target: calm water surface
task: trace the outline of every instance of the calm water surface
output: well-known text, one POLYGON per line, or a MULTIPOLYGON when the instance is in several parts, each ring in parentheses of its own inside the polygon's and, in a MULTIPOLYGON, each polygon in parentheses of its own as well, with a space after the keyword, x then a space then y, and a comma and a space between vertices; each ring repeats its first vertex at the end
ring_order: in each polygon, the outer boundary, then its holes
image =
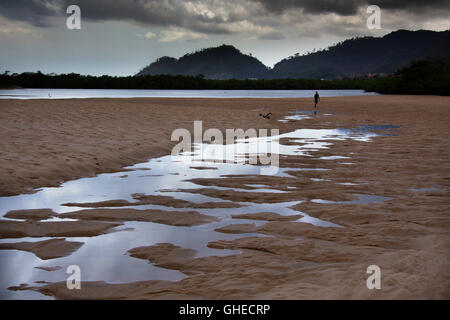
MULTIPOLYGON (((156 90, 134 89, 6 89, 0 90, 0 99, 60 99, 83 98, 124 98, 147 97, 161 97, 184 98, 290 98, 313 97, 316 90, 156 90)), ((375 95, 378 93, 368 92, 361 90, 319 90, 321 97, 351 96, 370 95, 375 95)))

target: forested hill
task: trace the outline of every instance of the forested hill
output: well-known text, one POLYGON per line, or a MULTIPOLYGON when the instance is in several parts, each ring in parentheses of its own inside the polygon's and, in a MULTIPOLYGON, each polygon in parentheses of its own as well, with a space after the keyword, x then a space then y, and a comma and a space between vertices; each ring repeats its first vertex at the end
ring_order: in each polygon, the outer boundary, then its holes
POLYGON ((366 76, 370 74, 389 74, 400 68, 409 65, 410 61, 428 58, 442 58, 450 61, 450 30, 439 32, 422 30, 414 31, 398 30, 382 37, 368 37, 349 39, 323 50, 300 56, 296 55, 285 59, 276 64, 273 69, 268 68, 257 59, 249 55, 243 54, 233 46, 225 45, 218 47, 205 49, 191 54, 187 54, 180 58, 162 57, 140 71, 137 75, 158 75, 163 74, 196 76, 201 74, 210 79, 248 79, 255 78, 260 79, 289 78, 332 79, 343 77, 355 77, 366 76))
POLYGON ((189 76, 203 75, 207 78, 212 79, 229 79, 266 78, 269 69, 257 59, 251 56, 243 54, 233 46, 227 45, 223 45, 218 47, 210 48, 186 55, 178 59, 167 57, 162 57, 140 71, 137 75, 157 75, 161 74, 178 75, 191 75, 189 76))
POLYGON ((337 44, 325 50, 305 55, 282 60, 274 66, 273 73, 278 78, 330 78, 366 75, 372 73, 384 73, 389 74, 402 67, 406 66, 412 61, 427 58, 442 58, 450 60, 450 30, 444 32, 424 31, 426 30, 414 31, 399 30, 380 38, 369 37, 350 39, 337 44))

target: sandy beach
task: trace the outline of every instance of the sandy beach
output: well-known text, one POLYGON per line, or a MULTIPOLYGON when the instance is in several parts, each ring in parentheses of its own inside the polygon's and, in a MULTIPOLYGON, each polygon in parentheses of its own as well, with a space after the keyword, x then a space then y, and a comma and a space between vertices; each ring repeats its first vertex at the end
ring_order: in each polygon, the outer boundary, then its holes
MULTIPOLYGON (((272 176, 227 176, 209 179, 206 173, 215 168, 197 168, 206 176, 191 180, 201 188, 174 191, 208 196, 216 200, 200 204, 177 198, 171 191, 159 196, 132 194, 133 206, 157 205, 176 209, 129 209, 130 200, 122 199, 80 203, 64 203, 74 211, 58 214, 47 208, 8 212, 0 222, 0 238, 7 239, 29 237, 56 237, 49 241, 2 243, 0 249, 15 249, 33 252, 44 260, 65 256, 83 247, 82 242, 72 241, 70 237, 94 237, 112 232, 126 221, 152 222, 176 227, 207 226, 222 219, 199 211, 212 208, 226 212, 243 202, 272 203, 303 200, 293 207, 298 216, 288 216, 275 212, 257 212, 232 215, 234 223, 214 229, 219 234, 249 234, 230 240, 214 240, 205 244, 208 248, 222 250, 239 250, 239 253, 222 256, 196 256, 196 250, 169 243, 162 243, 136 247, 124 252, 131 259, 141 259, 161 268, 179 271, 187 276, 179 281, 152 280, 117 284, 95 281, 83 282, 81 290, 67 290, 65 281, 41 284, 18 284, 10 290, 32 290, 60 299, 404 299, 450 299, 450 163, 450 97, 376 95, 366 96, 321 98, 318 115, 296 121, 278 122, 294 110, 312 110, 311 99, 185 99, 165 98, 30 100, 0 100, 0 149, 0 193, 2 197, 34 192, 36 188, 58 186, 62 182, 109 172, 122 172, 124 167, 169 154, 176 142, 170 141, 172 131, 178 128, 193 129, 193 120, 203 120, 203 128, 268 128, 279 128, 281 133, 302 129, 357 128, 361 126, 392 126, 387 130, 371 129, 381 134, 369 142, 354 140, 335 140, 329 148, 311 151, 311 156, 287 156, 280 159, 280 168, 325 168, 329 170, 290 170, 290 177, 272 176), (366 286, 368 265, 378 265, 382 271, 382 290, 369 290, 366 286), (296 221, 302 212, 338 226, 324 227, 296 221), (280 193, 262 192, 252 185, 263 185, 280 193), (45 221, 55 217, 78 219, 74 221, 45 221), (259 112, 271 112, 274 116, 268 120, 259 116, 259 112), (365 202, 360 200, 374 195, 381 201, 365 202)), ((281 143, 296 144, 291 139, 281 143)))

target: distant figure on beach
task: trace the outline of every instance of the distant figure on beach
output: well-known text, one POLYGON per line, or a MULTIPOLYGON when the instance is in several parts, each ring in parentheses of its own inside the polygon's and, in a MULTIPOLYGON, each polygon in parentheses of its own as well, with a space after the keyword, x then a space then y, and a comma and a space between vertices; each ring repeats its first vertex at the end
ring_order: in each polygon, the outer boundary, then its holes
POLYGON ((316 92, 314 96, 315 105, 314 107, 316 110, 316 107, 320 100, 320 97, 317 91, 316 92))
POLYGON ((259 115, 263 117, 263 118, 270 119, 270 116, 273 114, 270 112, 265 115, 260 113, 259 115))

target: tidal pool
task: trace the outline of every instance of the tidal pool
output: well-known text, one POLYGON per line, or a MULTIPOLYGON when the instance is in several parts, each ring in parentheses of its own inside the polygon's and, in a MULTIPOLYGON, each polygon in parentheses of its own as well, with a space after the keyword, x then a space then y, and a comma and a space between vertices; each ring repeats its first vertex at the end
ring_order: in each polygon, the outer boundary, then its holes
POLYGON ((278 122, 284 122, 297 121, 301 120, 310 119, 318 115, 328 116, 332 116, 335 114, 329 113, 323 113, 322 111, 318 110, 294 110, 296 111, 292 111, 288 112, 293 115, 284 116, 283 119, 279 119, 278 122))
MULTIPOLYGON (((255 234, 231 234, 217 233, 214 229, 235 223, 251 223, 259 226, 266 222, 241 219, 232 219, 232 215, 249 213, 272 212, 282 215, 303 215, 298 221, 324 227, 339 227, 338 225, 309 216, 305 213, 290 209, 303 200, 271 203, 240 202, 241 208, 230 208, 194 209, 155 205, 133 205, 133 194, 156 195, 168 195, 165 191, 173 191, 169 195, 175 198, 196 203, 229 201, 193 193, 176 191, 182 189, 206 188, 188 180, 202 178, 219 179, 229 175, 250 176, 271 175, 279 177, 293 177, 287 172, 302 170, 327 170, 327 168, 280 168, 272 163, 265 165, 248 164, 252 156, 268 153, 284 156, 313 156, 312 151, 331 147, 333 141, 349 139, 368 142, 378 134, 365 130, 337 129, 299 129, 294 132, 273 136, 242 139, 231 145, 207 144, 195 143, 192 151, 173 156, 165 156, 124 168, 123 172, 111 173, 65 182, 60 187, 42 188, 33 193, 0 198, 0 216, 12 210, 49 208, 58 213, 80 210, 85 208, 64 206, 63 203, 76 203, 99 202, 109 200, 126 200, 132 203, 124 208, 198 211, 203 214, 218 217, 220 221, 192 227, 180 227, 148 222, 125 222, 123 226, 117 227, 115 232, 94 237, 67 237, 68 241, 85 242, 78 250, 66 257, 47 260, 41 260, 32 253, 15 250, 0 250, 0 299, 44 299, 43 295, 30 291, 12 291, 5 288, 23 283, 39 286, 36 281, 54 282, 67 280, 66 268, 70 265, 78 265, 81 269, 82 281, 103 281, 118 283, 155 279, 176 281, 186 277, 181 272, 157 267, 144 260, 129 257, 126 253, 129 249, 161 243, 171 243, 178 246, 197 250, 197 256, 218 255, 229 255, 240 251, 211 249, 207 247, 208 242, 216 240, 230 240, 255 234), (59 270, 49 272, 35 268, 60 266, 59 270), (298 144, 283 145, 279 139, 287 139, 298 144), (213 170, 201 170, 201 166, 217 168, 213 170)), ((291 192, 274 189, 268 185, 250 183, 240 188, 231 190, 242 192, 259 192, 286 193, 291 192)), ((28 241, 43 241, 51 238, 0 239, 0 243, 28 241)), ((216 186, 208 187, 224 190, 231 189, 216 186)), ((360 198, 361 204, 367 199, 360 198)))

